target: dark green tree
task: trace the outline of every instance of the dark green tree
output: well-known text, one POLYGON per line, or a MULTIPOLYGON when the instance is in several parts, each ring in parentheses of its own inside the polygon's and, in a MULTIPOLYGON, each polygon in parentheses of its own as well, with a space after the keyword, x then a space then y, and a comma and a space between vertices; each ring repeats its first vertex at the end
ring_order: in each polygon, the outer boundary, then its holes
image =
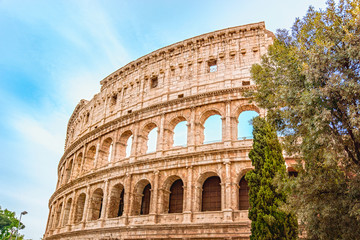
POLYGON ((299 158, 299 177, 285 186, 292 191, 288 206, 296 210, 307 239, 360 239, 360 51, 360 0, 341 0, 337 3, 331 0, 327 2, 326 9, 317 11, 310 7, 306 15, 301 19, 296 20, 290 32, 284 30, 278 31, 274 43, 269 49, 267 55, 263 57, 260 65, 254 65, 251 70, 252 76, 258 87, 256 91, 252 93, 255 100, 261 107, 267 109, 267 118, 284 136, 284 148, 288 154, 299 158))
MULTIPOLYGON (((6 209, 2 210, 0 206, 0 239, 9 240, 15 239, 16 235, 16 230, 19 224, 19 220, 15 217, 15 212, 10 211, 6 209)), ((20 224, 19 230, 25 228, 25 227, 26 226, 21 223, 20 224)), ((19 235, 17 239, 22 240, 24 236, 23 235, 19 235)))
POLYGON ((264 118, 256 117, 253 121, 253 148, 249 154, 254 169, 246 174, 246 179, 250 187, 249 194, 250 206, 249 217, 252 221, 251 226, 251 240, 296 239, 298 235, 297 226, 297 220, 294 214, 283 210, 279 208, 286 200, 286 191, 278 191, 273 179, 286 180, 286 167, 282 152, 281 146, 274 128, 264 118))

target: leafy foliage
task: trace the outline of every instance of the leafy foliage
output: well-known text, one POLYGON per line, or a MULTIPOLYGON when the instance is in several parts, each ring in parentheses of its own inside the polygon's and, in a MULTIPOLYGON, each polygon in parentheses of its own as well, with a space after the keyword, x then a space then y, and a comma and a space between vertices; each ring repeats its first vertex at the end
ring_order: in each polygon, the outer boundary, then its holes
POLYGON ((279 30, 273 45, 269 48, 268 55, 263 57, 260 65, 254 65, 251 70, 252 76, 258 86, 257 91, 252 93, 255 100, 262 107, 268 109, 268 118, 284 136, 284 147, 288 154, 300 157, 303 161, 298 166, 300 173, 298 178, 292 183, 287 186, 294 192, 289 201, 291 206, 297 210, 308 239, 359 239, 360 233, 360 75, 360 0, 342 0, 337 4, 329 0, 326 9, 317 11, 310 7, 303 19, 297 19, 292 27, 291 34, 285 30, 279 30))
MULTIPOLYGON (((6 209, 2 210, 0 206, 0 239, 8 240, 15 239, 16 235, 16 230, 19 224, 19 220, 15 217, 15 212, 10 211, 6 209)), ((26 228, 24 227, 26 226, 21 223, 20 224, 19 230, 26 228)), ((17 239, 22 240, 24 236, 23 235, 19 235, 17 239)))
POLYGON ((297 220, 294 215, 279 208, 286 200, 286 193, 283 191, 277 191, 274 182, 274 177, 285 179, 286 171, 285 163, 282 154, 282 150, 275 131, 273 127, 262 118, 256 117, 253 121, 254 128, 253 133, 254 138, 253 143, 253 149, 250 151, 249 156, 255 169, 245 174, 250 188, 249 195, 251 207, 249 211, 249 217, 252 221, 251 226, 251 239, 258 240, 285 239, 297 239, 297 220))

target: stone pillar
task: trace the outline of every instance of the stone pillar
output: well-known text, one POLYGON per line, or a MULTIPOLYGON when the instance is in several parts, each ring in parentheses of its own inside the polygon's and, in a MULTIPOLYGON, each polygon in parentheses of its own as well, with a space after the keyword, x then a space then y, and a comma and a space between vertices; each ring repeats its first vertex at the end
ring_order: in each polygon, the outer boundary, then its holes
POLYGON ((233 209, 231 208, 232 204, 231 191, 231 163, 229 159, 225 159, 224 161, 225 169, 225 175, 224 184, 222 185, 224 188, 223 195, 224 193, 224 203, 223 207, 224 218, 223 218, 225 222, 232 222, 233 220, 233 209))
POLYGON ((183 221, 184 223, 188 223, 192 222, 192 212, 194 207, 193 204, 194 203, 193 198, 193 174, 193 168, 192 166, 188 166, 187 169, 187 177, 186 186, 184 189, 186 192, 184 200, 185 202, 184 213, 183 211, 184 216, 183 221))
POLYGON ((152 188, 151 195, 151 201, 150 214, 158 214, 158 208, 157 210, 158 200, 158 189, 159 171, 157 170, 154 171, 153 182, 154 184, 152 188))
POLYGON ((138 155, 138 149, 139 141, 138 137, 139 131, 139 124, 137 121, 134 125, 134 129, 132 143, 130 157, 130 163, 134 162, 136 158, 138 155))
POLYGON ((156 149, 157 157, 161 156, 164 149, 164 147, 166 139, 164 135, 164 130, 165 114, 162 114, 161 117, 160 122, 160 126, 158 128, 157 144, 156 149))
POLYGON ((83 228, 85 228, 85 225, 88 219, 89 211, 90 213, 89 205, 91 201, 90 190, 90 185, 87 185, 86 196, 86 200, 84 206, 83 217, 81 222, 83 223, 83 228))
POLYGON ((104 182, 104 192, 102 205, 102 209, 100 217, 101 223, 101 227, 103 227, 106 216, 107 218, 108 207, 107 207, 109 200, 110 196, 109 191, 109 181, 106 179, 104 182))
POLYGON ((196 142, 196 130, 195 126, 196 126, 195 122, 196 112, 196 108, 194 107, 191 108, 191 113, 190 120, 188 124, 187 146, 188 145, 190 151, 194 151, 196 142))
POLYGON ((74 223, 74 218, 76 206, 76 199, 75 197, 76 195, 74 190, 72 195, 73 197, 73 198, 70 210, 69 217, 68 225, 72 225, 73 221, 74 223))
POLYGON ((100 148, 100 143, 101 139, 100 138, 98 144, 97 142, 95 157, 93 165, 94 165, 94 169, 98 168, 97 167, 98 161, 98 159, 100 148))
POLYGON ((82 156, 81 165, 79 171, 79 176, 81 176, 83 174, 84 170, 85 159, 86 159, 85 157, 87 144, 84 144, 83 148, 83 152, 82 156))
POLYGON ((225 105, 225 118, 222 120, 225 121, 225 128, 222 134, 223 140, 225 144, 225 147, 227 147, 231 146, 232 135, 231 132, 231 102, 232 101, 228 100, 225 105))
POLYGON ((131 194, 132 190, 131 181, 132 175, 127 173, 126 172, 124 183, 124 212, 123 216, 126 218, 125 221, 126 226, 128 223, 128 216, 130 215, 131 203, 131 194))
POLYGON ((69 181, 71 181, 76 177, 75 174, 76 162, 75 164, 76 158, 76 154, 74 153, 72 161, 71 171, 71 175, 70 176, 69 181))

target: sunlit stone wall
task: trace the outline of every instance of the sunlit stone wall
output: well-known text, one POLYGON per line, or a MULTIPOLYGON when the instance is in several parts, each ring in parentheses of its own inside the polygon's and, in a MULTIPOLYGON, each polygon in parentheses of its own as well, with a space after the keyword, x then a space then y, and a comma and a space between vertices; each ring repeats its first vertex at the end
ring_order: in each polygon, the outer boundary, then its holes
POLYGON ((254 111, 261 115, 266 114, 243 94, 254 87, 250 74, 251 65, 258 62, 273 40, 273 34, 265 28, 264 22, 220 30, 205 34, 159 49, 124 66, 101 81, 101 91, 90 100, 81 100, 75 109, 68 124, 64 154, 59 163, 57 188, 49 201, 49 215, 44 239, 235 239, 248 239, 250 233, 248 213, 247 184, 243 176, 252 167, 248 156, 252 143, 251 136, 238 136, 238 130, 247 126, 238 122, 240 114, 246 111, 254 111), (216 139, 209 139, 212 130, 220 136, 216 139), (184 139, 180 145, 173 140, 184 139))

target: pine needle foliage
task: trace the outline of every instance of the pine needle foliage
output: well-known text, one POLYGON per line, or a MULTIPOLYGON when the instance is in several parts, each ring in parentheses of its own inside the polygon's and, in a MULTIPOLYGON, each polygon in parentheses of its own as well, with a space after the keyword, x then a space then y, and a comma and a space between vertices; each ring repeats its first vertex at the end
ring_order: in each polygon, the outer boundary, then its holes
POLYGON ((275 178, 286 179, 286 168, 280 144, 275 130, 264 118, 256 117, 253 121, 253 148, 249 154, 254 169, 246 174, 246 179, 250 187, 249 194, 250 208, 249 213, 249 217, 252 221, 251 226, 251 240, 262 240, 285 239, 283 240, 297 239, 297 220, 294 214, 284 211, 279 208, 286 200, 286 191, 278 191, 274 181, 275 178))

